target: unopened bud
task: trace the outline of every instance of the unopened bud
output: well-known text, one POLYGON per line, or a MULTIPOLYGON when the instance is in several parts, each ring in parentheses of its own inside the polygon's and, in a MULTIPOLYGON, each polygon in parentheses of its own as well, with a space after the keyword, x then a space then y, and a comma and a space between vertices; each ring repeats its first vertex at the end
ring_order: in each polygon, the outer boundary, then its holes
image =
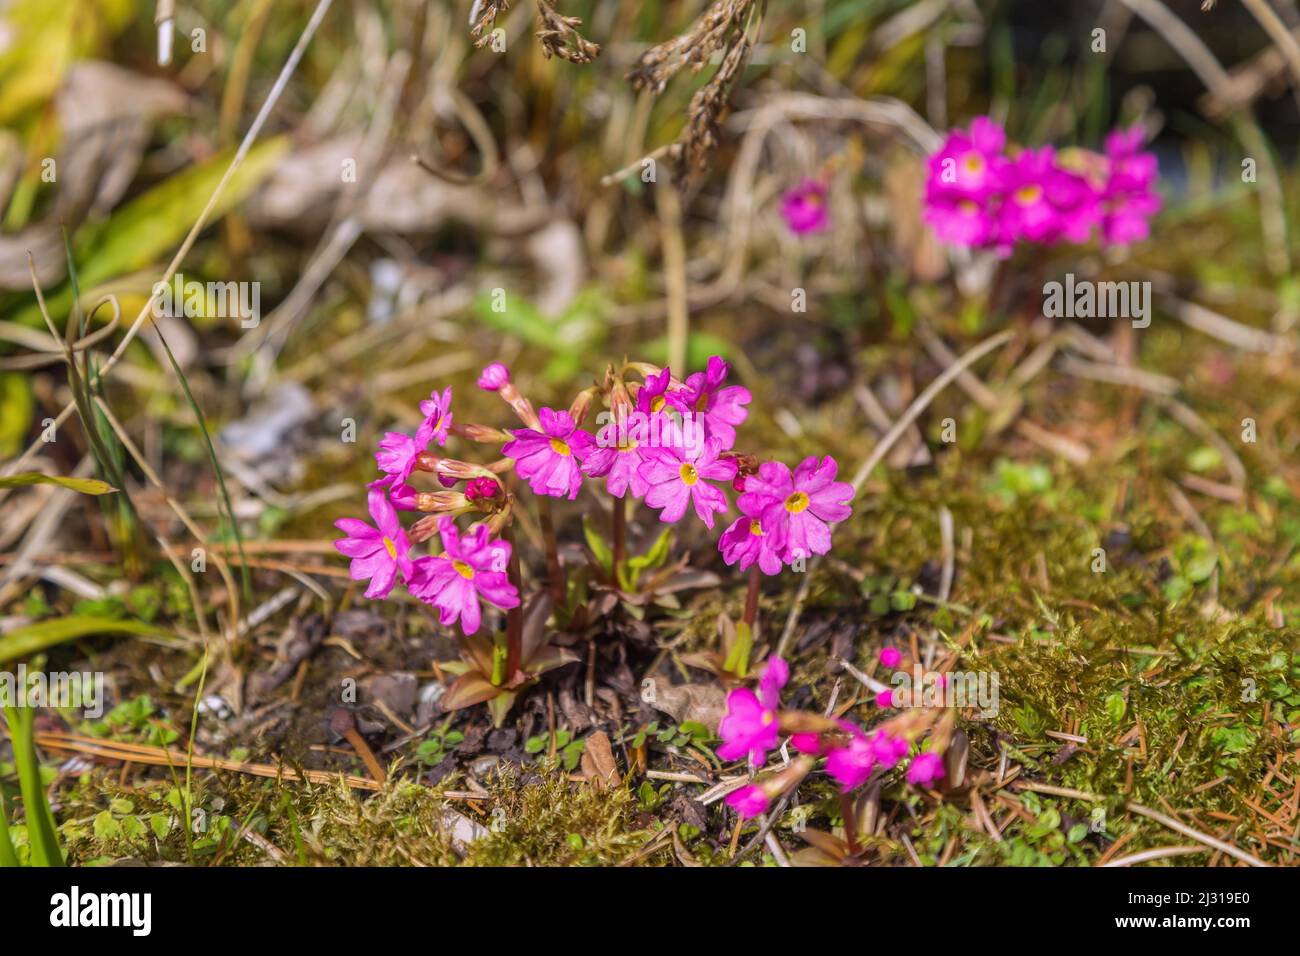
POLYGON ((482 389, 488 391, 497 391, 510 382, 510 373, 508 368, 500 362, 494 362, 484 368, 477 381, 478 386, 482 389))

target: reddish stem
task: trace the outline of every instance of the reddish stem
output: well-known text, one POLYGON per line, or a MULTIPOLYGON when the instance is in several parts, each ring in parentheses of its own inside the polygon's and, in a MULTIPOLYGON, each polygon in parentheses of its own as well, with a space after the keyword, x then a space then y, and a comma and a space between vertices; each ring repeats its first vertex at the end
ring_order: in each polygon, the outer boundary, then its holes
POLYGON ((556 609, 562 609, 565 603, 566 589, 564 573, 558 554, 558 546, 550 503, 546 496, 538 496, 539 521, 544 541, 551 589, 556 609))
POLYGON ((612 498, 612 507, 613 565, 611 569, 615 583, 619 582, 618 571, 625 558, 625 536, 626 514, 624 499, 612 498))
POLYGON ((839 800, 845 827, 845 840, 849 856, 854 856, 859 852, 856 838, 857 826, 856 816, 851 795, 842 792, 839 796, 839 800))
POLYGON ((506 611, 507 623, 507 639, 506 678, 508 682, 522 665, 522 637, 523 621, 521 576, 518 549, 515 547, 511 530, 507 528, 502 531, 502 536, 511 546, 511 555, 508 567, 509 579, 521 596, 520 603, 506 611))
POLYGON ((755 631, 761 582, 759 565, 756 563, 751 566, 749 573, 748 588, 743 620, 750 628, 752 635, 755 631))

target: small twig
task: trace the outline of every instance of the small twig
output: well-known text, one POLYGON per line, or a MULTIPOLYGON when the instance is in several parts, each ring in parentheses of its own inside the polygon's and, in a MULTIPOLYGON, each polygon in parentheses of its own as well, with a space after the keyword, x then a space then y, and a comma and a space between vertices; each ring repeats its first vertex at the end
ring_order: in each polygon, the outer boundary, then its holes
POLYGON ((1269 864, 1235 846, 1196 830, 1171 817, 1134 802, 1127 802, 1126 807, 1129 811, 1153 820, 1169 828, 1250 865, 1257 867, 1269 867, 1269 864))
POLYGON ((1175 846, 1154 848, 1119 858, 1100 864, 1103 867, 1124 867, 1157 859, 1195 854, 1208 852, 1205 847, 1195 846, 1175 846))

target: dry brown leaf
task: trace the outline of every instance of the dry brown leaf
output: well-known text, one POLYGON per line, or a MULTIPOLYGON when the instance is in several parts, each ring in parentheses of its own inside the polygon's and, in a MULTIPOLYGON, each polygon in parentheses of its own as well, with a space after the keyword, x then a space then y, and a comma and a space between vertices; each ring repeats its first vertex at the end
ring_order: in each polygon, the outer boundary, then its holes
POLYGON ((580 764, 582 777, 590 782, 596 789, 602 789, 606 786, 616 786, 622 783, 622 779, 618 772, 609 737, 602 731, 597 731, 587 737, 580 764))

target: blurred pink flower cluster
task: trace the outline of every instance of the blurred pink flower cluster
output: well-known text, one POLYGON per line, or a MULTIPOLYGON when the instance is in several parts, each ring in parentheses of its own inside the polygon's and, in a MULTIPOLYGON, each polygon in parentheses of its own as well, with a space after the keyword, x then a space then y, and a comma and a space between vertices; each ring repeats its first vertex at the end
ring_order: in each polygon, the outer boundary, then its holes
POLYGON ((1155 156, 1142 150, 1144 137, 1141 128, 1112 131, 1106 138, 1104 155, 1081 149, 1056 150, 1049 146, 1008 151, 1005 130, 988 117, 976 117, 968 130, 954 129, 928 161, 924 216, 940 240, 953 245, 995 249, 1000 256, 1008 255, 1017 243, 1052 245, 1062 242, 1085 243, 1098 234, 1103 245, 1126 245, 1147 238, 1150 221, 1162 204, 1155 190, 1159 170, 1155 156))
MULTIPOLYGON (((908 755, 914 730, 902 724, 888 724, 869 732, 850 721, 841 719, 827 724, 828 729, 791 731, 790 743, 799 753, 825 760, 825 770, 846 793, 865 784, 875 770, 891 770, 908 755)), ((716 751, 725 760, 749 760, 757 769, 765 765, 768 753, 780 746, 782 718, 780 693, 789 679, 789 666, 779 657, 770 657, 760 678, 757 692, 744 687, 730 691, 718 732, 723 742, 716 751)), ((791 784, 779 774, 765 782, 753 782, 731 793, 725 801, 746 819, 765 812, 770 802, 791 784)), ((918 786, 929 786, 944 776, 941 754, 926 751, 911 758, 906 774, 907 781, 918 786)), ((887 649, 881 655, 882 663, 898 662, 897 650, 887 649)), ((802 723, 799 716, 785 715, 796 727, 802 723)))

